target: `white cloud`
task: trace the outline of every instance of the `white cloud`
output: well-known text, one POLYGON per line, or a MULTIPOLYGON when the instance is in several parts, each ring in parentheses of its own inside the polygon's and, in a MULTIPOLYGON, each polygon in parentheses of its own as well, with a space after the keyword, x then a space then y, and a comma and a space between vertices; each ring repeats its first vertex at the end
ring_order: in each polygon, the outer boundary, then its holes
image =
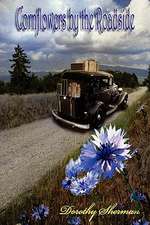
POLYGON ((47 55, 42 52, 37 52, 35 53, 31 53, 31 59, 34 59, 32 60, 36 61, 43 59, 46 59, 47 57, 47 55))
MULTIPOLYGON (((58 32, 54 33, 48 32, 40 33, 36 39, 33 32, 17 32, 14 23, 14 18, 16 7, 23 5, 26 12, 34 13, 36 8, 40 7, 44 12, 65 12, 67 8, 71 8, 76 11, 86 8, 89 10, 102 6, 103 8, 111 10, 118 7, 113 0, 96 0, 93 4, 93 0, 84 0, 80 1, 68 0, 59 0, 55 1, 43 0, 14 0, 13 2, 10 0, 2 0, 0 3, 0 33, 2 36, 0 46, 0 54, 7 54, 3 52, 6 51, 9 55, 12 51, 15 44, 21 43, 34 62, 35 63, 41 60, 47 62, 50 58, 50 62, 53 67, 63 67, 72 60, 80 59, 88 57, 92 57, 104 64, 116 64, 132 66, 144 67, 146 68, 150 58, 150 28, 149 24, 150 18, 150 1, 146 0, 138 1, 140 0, 131 0, 129 7, 131 12, 135 14, 135 29, 132 33, 122 32, 105 32, 101 35, 93 31, 90 33, 80 31, 76 38, 73 37, 73 33, 66 32, 58 32)), ((44 66, 46 64, 40 64, 44 66)))

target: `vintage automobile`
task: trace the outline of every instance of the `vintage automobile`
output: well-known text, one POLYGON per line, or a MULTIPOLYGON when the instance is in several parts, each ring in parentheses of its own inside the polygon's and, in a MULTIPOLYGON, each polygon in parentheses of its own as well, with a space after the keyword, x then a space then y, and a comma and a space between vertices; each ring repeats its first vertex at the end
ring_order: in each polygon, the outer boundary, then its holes
POLYGON ((83 71, 68 70, 61 73, 61 78, 57 85, 57 108, 52 110, 52 114, 55 119, 62 122, 75 127, 83 129, 98 128, 102 123, 107 115, 109 115, 115 111, 119 108, 124 110, 128 104, 128 94, 125 92, 114 83, 113 76, 112 74, 106 72, 100 71, 93 72, 83 71))

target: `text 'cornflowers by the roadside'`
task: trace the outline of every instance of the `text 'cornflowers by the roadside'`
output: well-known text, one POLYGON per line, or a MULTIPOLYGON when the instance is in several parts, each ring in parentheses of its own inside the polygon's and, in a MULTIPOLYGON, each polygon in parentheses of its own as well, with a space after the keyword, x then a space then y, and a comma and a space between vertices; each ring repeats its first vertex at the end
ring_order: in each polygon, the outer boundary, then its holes
POLYGON ((95 188, 98 183, 105 179, 109 179, 113 177, 116 171, 121 172, 125 167, 126 160, 127 160, 133 156, 133 152, 130 150, 130 146, 128 142, 129 140, 125 136, 125 132, 121 129, 117 130, 115 126, 113 128, 111 125, 107 128, 103 128, 99 131, 95 130, 95 134, 91 136, 91 137, 87 143, 82 146, 79 158, 75 162, 72 158, 66 167, 65 174, 66 176, 62 183, 63 188, 70 191, 73 195, 81 195, 90 194, 93 189, 95 188), (85 176, 81 177, 81 174, 86 174, 85 176))

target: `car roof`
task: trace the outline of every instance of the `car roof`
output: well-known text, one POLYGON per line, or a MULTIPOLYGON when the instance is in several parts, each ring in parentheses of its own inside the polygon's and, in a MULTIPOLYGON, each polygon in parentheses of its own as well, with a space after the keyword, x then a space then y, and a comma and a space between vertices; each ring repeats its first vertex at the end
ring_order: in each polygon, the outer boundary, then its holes
POLYGON ((74 76, 78 75, 79 77, 79 75, 83 76, 92 77, 92 76, 97 77, 102 77, 100 76, 105 77, 113 77, 113 75, 107 72, 103 71, 92 72, 77 70, 67 70, 63 71, 63 73, 64 77, 66 75, 74 76))

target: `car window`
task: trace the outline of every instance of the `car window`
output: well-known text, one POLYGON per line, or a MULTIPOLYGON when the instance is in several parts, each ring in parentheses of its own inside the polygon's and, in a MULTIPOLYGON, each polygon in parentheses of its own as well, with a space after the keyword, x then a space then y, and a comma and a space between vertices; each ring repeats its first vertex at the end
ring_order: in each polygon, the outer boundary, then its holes
POLYGON ((105 87, 109 85, 109 79, 107 78, 101 78, 99 82, 100 86, 101 87, 105 87))
POLYGON ((81 94, 81 88, 79 83, 72 81, 70 81, 68 86, 68 90, 67 95, 70 97, 79 98, 81 94))

